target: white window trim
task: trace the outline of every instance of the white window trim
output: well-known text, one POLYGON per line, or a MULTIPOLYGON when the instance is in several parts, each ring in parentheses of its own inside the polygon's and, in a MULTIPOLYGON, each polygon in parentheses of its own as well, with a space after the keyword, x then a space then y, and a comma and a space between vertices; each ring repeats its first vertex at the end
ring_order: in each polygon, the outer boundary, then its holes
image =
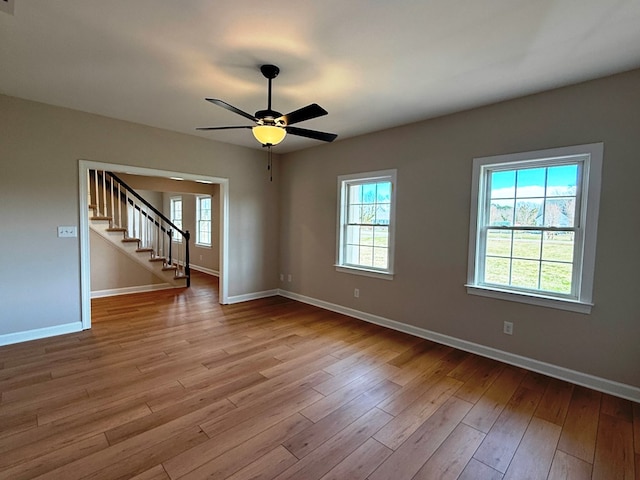
POLYGON ((396 195, 397 185, 397 170, 395 169, 344 175, 338 176, 337 222, 336 259, 335 267, 337 272, 360 275, 389 280, 393 280, 394 274, 395 226, 396 221, 395 214, 396 195), (392 185, 391 191, 390 212, 388 247, 389 256, 388 261, 388 268, 384 270, 344 264, 343 259, 344 251, 343 247, 344 235, 344 231, 343 224, 346 212, 345 207, 347 199, 346 188, 349 182, 357 181, 363 183, 389 179, 392 185))
POLYGON ((467 292, 470 294, 589 314, 593 305, 592 300, 595 268, 595 257, 600 197, 601 176, 604 147, 603 143, 589 144, 495 156, 475 158, 473 162, 468 263, 467 292), (561 160, 565 157, 575 157, 586 156, 583 166, 581 190, 582 194, 581 209, 581 224, 584 225, 582 251, 575 254, 582 256, 582 268, 581 275, 577 276, 577 299, 513 290, 507 288, 503 289, 481 284, 475 280, 478 276, 478 232, 479 212, 483 206, 479 204, 479 196, 485 197, 485 192, 480 191, 484 184, 482 176, 487 167, 500 165, 505 166, 510 163, 520 163, 515 168, 522 168, 523 163, 529 161, 533 163, 548 160, 561 160))
MULTIPOLYGON (((200 203, 201 199, 209 198, 211 201, 210 216, 213 217, 213 200, 212 196, 207 194, 201 195, 196 195, 196 217, 195 221, 196 225, 196 231, 195 240, 194 244, 199 247, 206 248, 212 248, 212 243, 203 243, 199 242, 200 236, 200 203)), ((213 234, 213 218, 209 219, 210 227, 210 238, 213 234)))
MULTIPOLYGON (((173 209, 174 202, 179 200, 181 203, 181 215, 184 216, 183 208, 184 204, 182 196, 170 196, 170 210, 171 222, 175 224, 174 215, 174 207, 173 209)), ((178 234, 176 237, 175 232, 172 236, 172 241, 175 243, 182 243, 182 234, 178 234)), ((180 229, 184 228, 181 224, 180 229)), ((182 218, 181 221, 182 223, 182 218)))

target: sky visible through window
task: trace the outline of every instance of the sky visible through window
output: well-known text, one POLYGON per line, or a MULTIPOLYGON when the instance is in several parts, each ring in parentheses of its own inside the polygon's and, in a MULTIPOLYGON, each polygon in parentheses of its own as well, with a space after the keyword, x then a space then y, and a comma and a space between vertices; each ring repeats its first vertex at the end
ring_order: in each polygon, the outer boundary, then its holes
POLYGON ((544 188, 546 183, 548 193, 558 193, 562 191, 574 190, 577 182, 577 164, 550 167, 548 168, 541 168, 521 169, 517 170, 517 185, 516 182, 516 170, 496 171, 492 173, 491 182, 491 198, 512 198, 516 196, 516 186, 518 191, 518 197, 537 197, 544 196, 544 188), (545 180, 545 170, 548 174, 545 180))

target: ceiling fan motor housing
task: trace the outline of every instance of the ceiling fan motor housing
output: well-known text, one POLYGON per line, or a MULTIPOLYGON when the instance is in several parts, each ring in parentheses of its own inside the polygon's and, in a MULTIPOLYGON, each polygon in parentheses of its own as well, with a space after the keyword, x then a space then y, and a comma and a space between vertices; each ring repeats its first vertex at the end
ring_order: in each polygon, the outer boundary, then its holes
POLYGON ((276 78, 280 71, 279 67, 269 64, 265 64, 260 67, 260 69, 263 75, 268 79, 272 79, 276 78))
POLYGON ((256 111, 255 116, 258 120, 259 125, 260 124, 280 126, 282 127, 287 125, 284 120, 283 115, 279 112, 272 110, 269 109, 265 110, 256 111))

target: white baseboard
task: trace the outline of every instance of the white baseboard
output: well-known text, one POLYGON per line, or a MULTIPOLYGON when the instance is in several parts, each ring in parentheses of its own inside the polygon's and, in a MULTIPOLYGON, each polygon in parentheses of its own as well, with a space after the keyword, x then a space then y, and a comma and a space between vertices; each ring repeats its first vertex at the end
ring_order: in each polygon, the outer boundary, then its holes
POLYGON ((0 346, 8 345, 18 343, 45 338, 60 335, 78 332, 82 330, 82 322, 76 322, 60 325, 13 333, 0 335, 0 346))
POLYGON ((219 277, 219 271, 218 271, 204 267, 192 264, 190 264, 190 269, 194 270, 214 276, 219 277))
POLYGON ((177 286, 166 283, 162 283, 160 284, 156 284, 136 286, 101 290, 91 292, 91 298, 99 298, 119 295, 148 292, 152 291, 176 288, 182 288, 181 286, 177 286))
POLYGON ((271 290, 233 296, 228 297, 228 304, 232 304, 264 298, 278 295, 280 290, 274 289, 276 290, 271 290))
POLYGON ((640 388, 558 366, 496 349, 417 327, 346 307, 283 290, 278 290, 278 295, 322 308, 405 333, 486 357, 576 384, 636 402, 640 402, 640 388))

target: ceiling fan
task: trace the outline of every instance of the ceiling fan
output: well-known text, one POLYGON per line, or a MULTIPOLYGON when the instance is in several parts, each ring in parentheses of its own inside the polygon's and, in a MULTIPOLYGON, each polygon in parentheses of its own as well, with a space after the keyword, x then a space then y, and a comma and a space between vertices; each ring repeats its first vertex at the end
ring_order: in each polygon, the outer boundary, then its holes
POLYGON ((325 109, 314 103, 284 115, 272 109, 271 95, 272 91, 272 80, 279 74, 280 70, 276 65, 265 64, 260 67, 260 71, 268 80, 268 105, 266 110, 259 110, 253 115, 243 111, 219 99, 205 98, 210 102, 253 121, 254 125, 210 127, 200 127, 196 130, 251 129, 256 139, 264 146, 269 147, 279 144, 285 137, 287 133, 295 135, 327 142, 331 142, 338 136, 335 134, 295 127, 290 125, 322 116, 328 113, 325 109))

